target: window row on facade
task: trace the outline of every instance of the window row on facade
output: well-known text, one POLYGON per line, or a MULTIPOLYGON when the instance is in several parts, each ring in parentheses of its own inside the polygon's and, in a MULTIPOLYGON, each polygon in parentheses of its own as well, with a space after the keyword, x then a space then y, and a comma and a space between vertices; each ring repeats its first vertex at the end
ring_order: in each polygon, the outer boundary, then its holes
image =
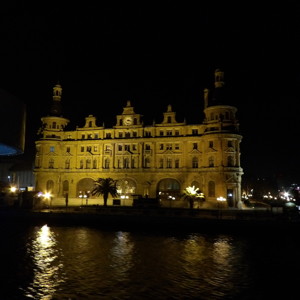
MULTIPOLYGON (((155 163, 155 160, 149 157, 145 157, 140 163, 139 156, 135 157, 124 157, 112 159, 106 156, 103 160, 102 166, 100 165, 100 161, 97 159, 80 159, 76 168, 79 169, 97 169, 99 168, 108 169, 112 167, 115 168, 125 169, 132 168, 130 169, 141 168, 149 168, 153 167, 160 168, 180 168, 184 165, 180 158, 164 157, 156 159, 156 163, 153 166, 152 162, 155 163)), ((67 169, 72 168, 71 159, 64 160, 64 166, 59 166, 59 161, 53 158, 49 158, 47 168, 52 169, 61 167, 67 169)), ((199 157, 193 156, 189 161, 187 167, 195 169, 200 167, 200 162, 201 162, 199 157)), ((236 167, 236 162, 234 156, 228 156, 226 167, 236 167)), ((207 161, 207 165, 202 167, 215 167, 215 158, 212 156, 210 156, 207 161)), ((36 168, 41 168, 41 161, 38 157, 36 160, 36 168)))
POLYGON ((85 140, 96 139, 101 139, 122 138, 155 137, 181 136, 186 135, 199 136, 201 133, 199 129, 192 129, 187 132, 183 132, 182 130, 178 129, 156 129, 154 130, 147 129, 143 130, 114 130, 106 131, 102 133, 80 133, 77 131, 72 133, 72 134, 68 132, 64 132, 64 138, 68 140, 77 139, 85 140))
MULTIPOLYGON (((165 192, 169 195, 175 193, 180 193, 181 188, 179 183, 175 180, 169 179, 162 179, 157 185, 157 194, 161 196, 165 192)), ((122 195, 122 194, 131 195, 136 193, 136 183, 132 180, 117 180, 117 189, 119 194, 122 195)), ((91 196, 90 192, 93 186, 93 181, 89 178, 80 180, 77 184, 76 189, 76 194, 79 198, 80 195, 87 194, 91 196), (86 187, 90 186, 90 188, 86 187)), ((207 197, 215 197, 216 194, 215 189, 216 189, 214 181, 208 181, 208 192, 207 197)), ((70 184, 68 180, 62 180, 62 194, 69 193, 70 188, 70 184)), ((52 192, 56 188, 54 180, 48 180, 46 183, 46 191, 52 192)), ((198 187, 199 185, 196 181, 191 184, 198 187)))
MULTIPOLYGON (((154 147, 156 147, 156 151, 175 150, 179 150, 183 147, 182 143, 156 143, 155 144, 151 143, 145 143, 144 150, 153 150, 154 147)), ((138 152, 138 143, 116 143, 116 151, 123 151, 138 152)), ((95 153, 99 152, 100 146, 96 145, 90 145, 86 146, 80 145, 80 152, 82 153, 87 152, 91 152, 95 153)), ((190 142, 188 151, 191 150, 201 150, 201 142, 190 142)), ((112 151, 115 147, 111 144, 104 144, 104 151, 112 151)), ((76 146, 65 146, 65 153, 71 153, 71 149, 73 151, 76 146)), ((235 141, 229 140, 227 142, 227 147, 235 149, 234 142, 235 141)), ((214 141, 208 141, 208 149, 214 149, 215 145, 214 141)), ((49 146, 49 152, 55 152, 55 146, 49 146)), ((39 152, 40 148, 37 148, 37 152, 39 152)))

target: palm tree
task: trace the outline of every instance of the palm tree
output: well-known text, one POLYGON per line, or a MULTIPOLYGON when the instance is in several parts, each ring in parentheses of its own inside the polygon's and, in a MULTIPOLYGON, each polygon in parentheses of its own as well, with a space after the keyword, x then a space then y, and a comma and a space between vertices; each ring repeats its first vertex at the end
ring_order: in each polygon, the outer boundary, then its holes
POLYGON ((98 178, 98 179, 94 181, 94 187, 91 193, 93 195, 99 196, 103 194, 104 206, 107 206, 107 200, 110 193, 112 197, 114 197, 118 196, 117 188, 116 185, 116 181, 109 177, 110 178, 98 178))
POLYGON ((200 188, 195 188, 195 186, 189 186, 188 188, 187 186, 183 193, 183 195, 182 195, 185 200, 188 200, 189 204, 189 206, 192 210, 194 207, 194 203, 197 199, 199 203, 198 206, 203 203, 204 200, 205 202, 204 194, 198 189, 200 188))

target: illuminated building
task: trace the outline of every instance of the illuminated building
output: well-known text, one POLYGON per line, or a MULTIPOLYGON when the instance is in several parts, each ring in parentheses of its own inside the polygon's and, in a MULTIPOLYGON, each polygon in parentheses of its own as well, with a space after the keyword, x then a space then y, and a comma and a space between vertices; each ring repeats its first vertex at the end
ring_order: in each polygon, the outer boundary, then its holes
MULTIPOLYGON (((176 114, 169 105, 163 115, 162 122, 158 124, 144 125, 142 121, 142 115, 135 112, 131 102, 127 101, 122 113, 116 116, 116 124, 111 128, 97 126, 96 116, 90 115, 85 118, 85 125, 74 130, 66 130, 69 120, 62 116, 61 103, 62 89, 59 84, 54 87, 53 100, 50 115, 42 118, 42 125, 36 145, 35 169, 36 189, 42 191, 50 191, 53 195, 53 204, 64 205, 64 198, 67 192, 70 205, 82 205, 82 197, 89 197, 89 203, 102 205, 103 199, 90 197, 90 193, 95 179, 110 177, 116 180, 121 201, 121 205, 131 205, 133 198, 137 195, 150 198, 160 197, 162 206, 185 207, 189 205, 180 199, 184 189, 189 186, 196 186, 205 196, 203 207, 217 207, 217 197, 226 197, 228 207, 236 207, 238 202, 241 198, 241 179, 243 171, 240 165, 240 144, 242 137, 239 133, 239 126, 236 116, 237 108, 222 103, 222 95, 224 86, 222 70, 215 70, 215 86, 211 94, 208 89, 204 89, 204 119, 202 124, 192 124, 180 123, 176 121, 176 114)), ((108 205, 113 204, 112 198, 108 200, 108 205)))

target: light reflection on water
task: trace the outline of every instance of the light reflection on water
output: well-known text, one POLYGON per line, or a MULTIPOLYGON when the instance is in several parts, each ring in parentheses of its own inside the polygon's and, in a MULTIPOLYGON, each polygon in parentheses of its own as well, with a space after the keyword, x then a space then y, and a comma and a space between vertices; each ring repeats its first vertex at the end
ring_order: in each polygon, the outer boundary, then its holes
POLYGON ((63 265, 60 261, 60 254, 55 235, 47 225, 45 225, 33 233, 33 237, 31 241, 27 245, 27 251, 33 261, 34 265, 33 270, 33 274, 34 274, 32 283, 30 283, 26 291, 26 296, 45 300, 52 299, 52 295, 56 292, 58 286, 64 282, 62 273, 63 269, 63 265))
MULTIPOLYGON (((52 227, 44 226, 29 228, 25 239, 17 241, 15 246, 26 251, 26 255, 20 255, 22 262, 13 271, 18 273, 14 289, 10 286, 10 296, 2 299, 44 299, 74 300, 81 299, 226 299, 262 299, 264 295, 270 296, 271 288, 279 287, 278 280, 283 285, 282 279, 277 277, 275 273, 288 272, 288 265, 295 262, 287 254, 299 253, 298 244, 291 239, 288 244, 272 238, 268 240, 264 237, 256 239, 228 235, 192 233, 164 234, 136 231, 129 232, 121 231, 108 231, 86 227, 52 227), (267 275, 274 280, 270 283, 266 282, 267 275), (21 274, 25 274, 22 282, 18 279, 21 274), (17 290, 20 292, 17 297, 13 291, 17 290), (19 297, 21 290, 23 297, 19 297), (278 259, 284 259, 283 263, 278 259)), ((17 260, 15 251, 10 253, 15 256, 7 259, 17 260)), ((273 294, 281 294, 277 289, 273 294)))

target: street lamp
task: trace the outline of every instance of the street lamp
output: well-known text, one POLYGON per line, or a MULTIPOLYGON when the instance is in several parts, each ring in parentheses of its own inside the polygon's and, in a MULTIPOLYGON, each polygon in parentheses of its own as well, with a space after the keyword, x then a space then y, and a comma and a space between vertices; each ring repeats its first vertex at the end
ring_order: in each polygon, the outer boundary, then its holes
POLYGON ((79 197, 81 200, 81 207, 83 204, 83 195, 81 191, 79 193, 79 197))
POLYGON ((43 195, 43 196, 47 203, 48 201, 49 203, 49 207, 53 206, 52 205, 52 196, 50 192, 45 192, 43 195))
POLYGON ((226 198, 225 198, 221 196, 217 198, 218 204, 219 214, 219 218, 222 218, 222 210, 223 204, 226 200, 226 198))

